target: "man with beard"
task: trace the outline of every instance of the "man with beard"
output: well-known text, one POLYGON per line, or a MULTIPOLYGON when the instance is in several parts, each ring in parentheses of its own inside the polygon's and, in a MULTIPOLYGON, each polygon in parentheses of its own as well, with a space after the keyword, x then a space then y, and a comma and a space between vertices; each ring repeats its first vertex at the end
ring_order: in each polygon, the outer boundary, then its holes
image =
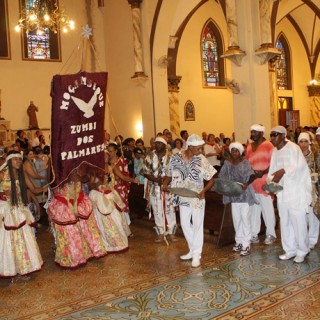
POLYGON ((257 177, 252 184, 255 193, 256 203, 251 208, 251 213, 250 217, 251 221, 251 230, 252 234, 251 243, 259 243, 258 235, 261 227, 261 210, 266 227, 266 237, 264 243, 268 245, 273 243, 276 239, 275 226, 275 215, 272 197, 261 187, 266 184, 267 175, 269 168, 271 156, 274 148, 271 142, 264 138, 265 127, 259 124, 255 124, 250 127, 251 138, 252 142, 248 144, 246 151, 246 158, 250 163, 257 177))

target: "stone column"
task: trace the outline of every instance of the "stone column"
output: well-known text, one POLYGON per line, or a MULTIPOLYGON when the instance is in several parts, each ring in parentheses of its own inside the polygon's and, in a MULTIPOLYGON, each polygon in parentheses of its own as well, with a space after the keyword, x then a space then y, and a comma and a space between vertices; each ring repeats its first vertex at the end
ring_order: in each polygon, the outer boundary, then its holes
POLYGON ((133 29, 133 33, 134 55, 134 63, 135 73, 132 77, 132 79, 136 79, 140 81, 139 82, 143 81, 143 79, 147 79, 147 77, 144 72, 143 67, 143 52, 142 45, 141 22, 141 17, 140 6, 143 0, 128 0, 128 2, 131 6, 132 15, 133 29))
POLYGON ((169 107, 170 129, 173 135, 173 139, 180 137, 180 126, 179 107, 179 99, 178 95, 179 91, 179 86, 178 86, 181 80, 181 76, 168 76, 168 89, 169 107))
POLYGON ((270 120, 271 128, 279 124, 278 111, 278 105, 277 84, 277 80, 275 64, 275 59, 271 59, 269 62, 269 73, 270 101, 270 120))
POLYGON ((235 137, 237 141, 245 144, 250 136, 250 128, 252 124, 259 123, 265 126, 267 136, 271 127, 270 106, 270 101, 271 93, 269 73, 267 64, 262 65, 257 63, 254 49, 260 45, 259 16, 259 3, 255 0, 236 0, 238 21, 238 28, 239 42, 242 47, 246 49, 246 57, 245 62, 240 67, 234 64, 231 64, 232 79, 237 79, 241 89, 238 94, 233 94, 233 104, 235 137))
POLYGON ((246 53, 240 49, 238 37, 238 24, 237 17, 236 0, 226 0, 226 7, 228 38, 228 48, 226 52, 221 57, 229 59, 237 65, 240 66, 244 57, 246 53))
POLYGON ((271 59, 281 54, 281 51, 274 47, 272 43, 271 26, 271 11, 274 0, 259 0, 259 6, 260 28, 260 39, 261 43, 260 48, 255 51, 260 64, 263 64, 267 62, 271 59))
POLYGON ((320 127, 319 123, 320 121, 320 85, 310 85, 306 88, 308 88, 310 105, 311 115, 312 125, 314 125, 320 127))

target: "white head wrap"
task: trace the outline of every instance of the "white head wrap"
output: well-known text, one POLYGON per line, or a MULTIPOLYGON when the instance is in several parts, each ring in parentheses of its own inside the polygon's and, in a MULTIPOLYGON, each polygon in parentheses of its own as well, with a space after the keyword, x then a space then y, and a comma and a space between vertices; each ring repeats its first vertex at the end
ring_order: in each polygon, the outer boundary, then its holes
POLYGON ((156 137, 155 142, 160 142, 166 145, 167 145, 167 141, 162 137, 158 136, 160 137, 156 137))
POLYGON ((320 126, 316 131, 316 135, 320 135, 320 126))
POLYGON ((229 149, 231 152, 233 148, 237 149, 240 153, 240 155, 242 155, 244 151, 244 149, 243 145, 239 142, 234 142, 229 145, 229 149))
POLYGON ((311 144, 310 135, 306 132, 301 132, 299 135, 298 139, 298 143, 302 140, 306 140, 310 143, 308 144, 311 144))
POLYGON ((21 153, 13 153, 6 157, 6 161, 1 165, 0 170, 1 171, 8 165, 8 161, 13 158, 19 158, 23 159, 23 157, 21 153))
POLYGON ((265 127, 259 124, 255 124, 251 126, 250 131, 254 130, 255 131, 261 132, 265 132, 265 127))
POLYGON ((200 146, 205 144, 204 140, 201 139, 201 137, 195 134, 193 134, 189 136, 186 142, 186 145, 187 147, 192 146, 200 146))

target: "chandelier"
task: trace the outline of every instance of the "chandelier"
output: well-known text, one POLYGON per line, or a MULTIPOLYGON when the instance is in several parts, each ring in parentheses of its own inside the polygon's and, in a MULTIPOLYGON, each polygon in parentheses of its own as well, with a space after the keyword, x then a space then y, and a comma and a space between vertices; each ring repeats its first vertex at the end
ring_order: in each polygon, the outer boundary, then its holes
POLYGON ((75 26, 74 21, 70 20, 66 13, 61 3, 59 6, 58 0, 23 0, 21 5, 20 18, 17 25, 14 29, 18 32, 24 29, 27 34, 30 32, 40 35, 44 34, 50 30, 55 33, 61 30, 63 32, 68 32, 69 30, 73 30, 75 26))

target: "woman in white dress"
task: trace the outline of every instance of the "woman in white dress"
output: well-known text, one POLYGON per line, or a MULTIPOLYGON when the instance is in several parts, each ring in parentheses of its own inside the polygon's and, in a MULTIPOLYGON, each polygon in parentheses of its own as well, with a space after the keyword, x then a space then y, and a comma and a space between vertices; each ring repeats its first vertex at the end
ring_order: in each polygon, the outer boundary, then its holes
POLYGON ((1 166, 0 171, 0 187, 1 191, 0 196, 0 277, 13 277, 12 282, 20 278, 26 278, 26 275, 41 269, 43 262, 36 240, 33 230, 35 222, 31 212, 28 207, 27 186, 33 191, 40 191, 35 189, 28 177, 25 177, 22 164, 22 157, 20 153, 16 151, 10 151, 6 159, 6 163, 1 166))
POLYGON ((208 140, 206 144, 204 146, 204 154, 207 159, 214 168, 218 171, 220 170, 221 164, 219 157, 221 153, 221 150, 219 145, 215 140, 215 135, 210 133, 208 136, 208 140))

